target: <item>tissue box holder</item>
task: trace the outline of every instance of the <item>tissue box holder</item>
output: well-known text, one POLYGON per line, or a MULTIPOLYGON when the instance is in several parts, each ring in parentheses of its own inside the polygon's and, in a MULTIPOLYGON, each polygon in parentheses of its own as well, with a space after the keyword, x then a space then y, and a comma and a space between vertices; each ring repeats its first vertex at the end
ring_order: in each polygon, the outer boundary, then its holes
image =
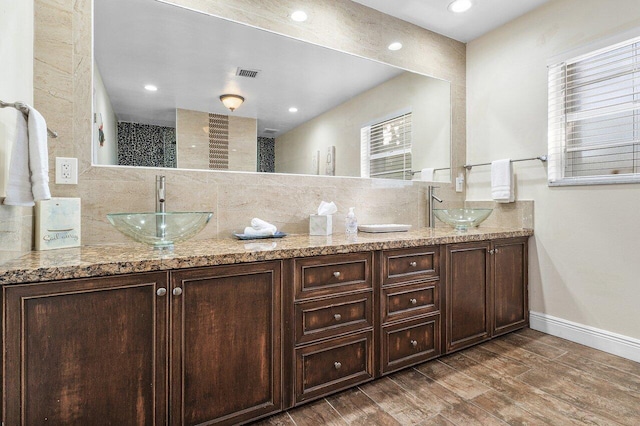
POLYGON ((323 215, 311 214, 309 221, 309 234, 312 235, 319 236, 332 235, 332 215, 323 215))

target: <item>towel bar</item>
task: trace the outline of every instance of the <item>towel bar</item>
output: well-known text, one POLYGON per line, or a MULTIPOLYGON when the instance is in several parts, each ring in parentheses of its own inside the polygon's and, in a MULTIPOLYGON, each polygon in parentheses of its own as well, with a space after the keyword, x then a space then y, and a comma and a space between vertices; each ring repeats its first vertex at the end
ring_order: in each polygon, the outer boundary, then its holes
MULTIPOLYGON (((511 160, 511 162, 519 162, 524 161, 539 160, 543 162, 545 162, 549 159, 547 155, 541 155, 541 156, 530 158, 511 160)), ((478 164, 467 164, 463 166, 465 169, 470 170, 474 167, 479 166, 491 165, 491 163, 480 163, 478 164)))
MULTIPOLYGON (((11 107, 16 109, 21 112, 27 117, 29 113, 29 109, 28 108, 25 104, 20 102, 10 103, 5 102, 1 100, 0 101, 0 108, 11 107)), ((49 135, 53 138, 57 138, 58 134, 54 131, 53 131, 48 128, 47 127, 47 131, 49 135)))

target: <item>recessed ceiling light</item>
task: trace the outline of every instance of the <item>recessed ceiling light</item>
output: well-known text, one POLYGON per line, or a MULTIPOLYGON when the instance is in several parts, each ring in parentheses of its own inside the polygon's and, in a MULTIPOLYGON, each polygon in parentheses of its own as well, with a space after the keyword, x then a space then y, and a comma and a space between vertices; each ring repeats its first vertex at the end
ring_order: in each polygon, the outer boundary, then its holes
POLYGON ((294 12, 291 14, 291 19, 297 22, 302 22, 306 21, 308 17, 306 13, 303 11, 299 10, 294 12))
POLYGON ((289 110, 289 112, 294 113, 298 112, 298 108, 294 107, 290 107, 289 110))
POLYGON ((149 84, 148 84, 143 87, 148 91, 150 91, 154 92, 158 90, 157 86, 149 84))
POLYGON ((392 42, 388 47, 389 50, 394 51, 400 50, 403 46, 402 43, 398 42, 392 42))
POLYGON ((473 4, 472 0, 456 0, 449 4, 448 9, 452 12, 457 13, 461 13, 466 11, 470 9, 473 5, 473 4))

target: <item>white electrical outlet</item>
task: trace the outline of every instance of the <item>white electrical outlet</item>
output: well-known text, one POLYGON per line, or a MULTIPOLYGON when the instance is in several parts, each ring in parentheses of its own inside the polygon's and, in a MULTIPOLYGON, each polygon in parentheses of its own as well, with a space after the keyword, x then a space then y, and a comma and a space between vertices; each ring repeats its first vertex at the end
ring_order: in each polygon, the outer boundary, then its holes
POLYGON ((56 177, 55 184, 78 184, 78 162, 77 158, 56 157, 56 177))

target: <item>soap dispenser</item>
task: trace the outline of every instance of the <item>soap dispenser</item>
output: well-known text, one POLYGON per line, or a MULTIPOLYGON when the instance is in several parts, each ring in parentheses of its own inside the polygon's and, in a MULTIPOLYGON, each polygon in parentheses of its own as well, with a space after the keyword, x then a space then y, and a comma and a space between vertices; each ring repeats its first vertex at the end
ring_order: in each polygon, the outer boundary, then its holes
POLYGON ((346 217, 346 234, 356 234, 357 232, 358 226, 357 219, 354 212, 354 207, 350 207, 349 212, 346 217))

